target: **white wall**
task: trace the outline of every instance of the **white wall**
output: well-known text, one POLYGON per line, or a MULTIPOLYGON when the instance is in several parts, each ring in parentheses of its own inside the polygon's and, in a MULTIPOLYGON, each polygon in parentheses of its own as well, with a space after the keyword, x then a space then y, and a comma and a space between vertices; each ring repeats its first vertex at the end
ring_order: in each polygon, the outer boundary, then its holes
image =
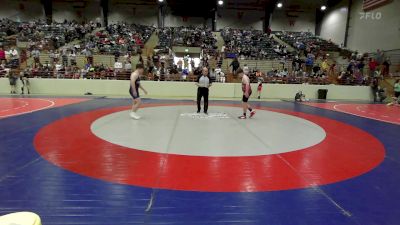
POLYGON ((321 26, 321 32, 320 36, 324 39, 328 40, 330 39, 335 43, 339 45, 344 44, 346 25, 348 9, 348 0, 344 0, 334 7, 327 12, 322 21, 321 26))
POLYGON ((248 29, 252 28, 258 30, 263 30, 263 22, 264 12, 260 11, 250 10, 252 11, 243 11, 227 9, 221 9, 218 14, 221 16, 217 19, 217 30, 227 27, 242 29, 248 29), (239 18, 238 13, 243 13, 241 18, 239 18))
POLYGON ((0 14, 0 18, 7 18, 16 21, 20 22, 21 21, 27 21, 37 19, 44 19, 44 11, 43 6, 39 0, 21 1, 23 0, 1 0, 0 14))
POLYGON ((108 19, 108 23, 110 24, 122 21, 129 23, 133 23, 151 26, 153 25, 157 26, 158 22, 158 8, 155 6, 143 6, 121 5, 112 5, 109 12, 108 19))
POLYGON ((62 22, 66 19, 67 20, 75 20, 79 22, 86 21, 96 21, 97 18, 101 18, 101 11, 100 2, 92 1, 94 2, 88 1, 85 6, 86 7, 80 8, 73 8, 74 4, 69 2, 53 2, 53 20, 57 21, 58 22, 62 22))
POLYGON ((272 15, 271 22, 271 31, 307 31, 315 33, 315 26, 316 14, 314 6, 302 5, 298 10, 300 12, 291 12, 289 13, 299 17, 295 18, 291 18, 287 16, 287 12, 286 8, 279 9, 275 9, 272 15), (290 25, 290 21, 293 20, 294 24, 290 25))
MULTIPOLYGON (((31 91, 33 94, 56 95, 82 95, 88 91, 96 95, 104 95, 108 96, 113 95, 124 96, 128 97, 129 81, 113 80, 82 80, 44 79, 37 79, 31 78, 31 91)), ((283 99, 293 99, 298 90, 302 90, 307 98, 316 99, 318 89, 328 89, 328 99, 355 100, 371 100, 371 92, 370 87, 360 86, 321 85, 299 85, 293 84, 288 85, 282 84, 266 84, 263 90, 262 96, 266 98, 283 99)), ((193 82, 165 82, 143 81, 143 86, 149 91, 150 97, 190 97, 195 98, 197 90, 193 82)), ((240 98, 242 95, 241 83, 214 83, 210 91, 210 96, 216 98, 240 98)), ((9 81, 5 78, 0 78, 0 94, 9 94, 9 81)), ((257 84, 253 84, 253 90, 256 90, 257 84)), ((17 85, 21 85, 19 80, 17 85)), ((251 97, 254 99, 256 94, 251 97)))
POLYGON ((200 17, 187 17, 185 21, 184 18, 180 16, 176 16, 169 13, 165 16, 165 20, 164 23, 165 27, 173 27, 186 26, 190 26, 203 27, 201 26, 206 25, 210 26, 209 21, 205 21, 205 19, 200 17))
POLYGON ((351 9, 350 26, 348 40, 348 47, 353 50, 358 50, 361 52, 374 52, 378 49, 385 50, 400 49, 400 0, 394 0, 390 3, 379 8, 369 11, 371 13, 381 13, 382 17, 381 19, 360 19, 360 12, 363 12, 362 7, 362 0, 353 0, 353 5, 351 9))

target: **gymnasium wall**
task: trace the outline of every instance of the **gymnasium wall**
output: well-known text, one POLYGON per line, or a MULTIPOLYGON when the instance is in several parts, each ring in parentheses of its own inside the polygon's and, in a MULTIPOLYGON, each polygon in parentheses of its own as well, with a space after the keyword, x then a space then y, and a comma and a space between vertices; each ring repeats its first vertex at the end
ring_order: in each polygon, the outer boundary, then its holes
POLYGON ((360 12, 363 12, 362 7, 362 0, 353 0, 354 3, 351 9, 350 26, 348 40, 348 47, 354 50, 358 50, 361 52, 374 52, 378 49, 385 50, 400 49, 400 0, 394 0, 390 3, 379 8, 369 11, 375 15, 379 13, 383 16, 379 19, 371 19, 361 18, 360 12))
POLYGON ((321 32, 320 36, 325 39, 327 40, 331 39, 336 44, 340 45, 344 43, 345 35, 346 25, 348 10, 348 0, 344 0, 334 7, 328 10, 325 15, 322 21, 321 26, 321 32))
POLYGON ((205 19, 201 17, 183 17, 174 15, 170 13, 166 14, 164 23, 166 27, 171 27, 190 26, 201 27, 205 25, 209 27, 211 27, 211 19, 205 19))
POLYGON ((101 10, 100 3, 96 1, 88 1, 81 7, 76 7, 79 5, 74 5, 73 3, 67 2, 53 2, 53 20, 57 21, 58 22, 62 22, 66 19, 67 20, 75 20, 79 22, 86 21, 95 21, 99 19, 101 19, 101 10))
POLYGON ((145 6, 125 5, 118 4, 116 5, 112 5, 109 12, 108 19, 109 24, 124 21, 128 23, 133 23, 146 25, 150 26, 154 25, 157 26, 158 22, 158 16, 157 18, 158 8, 150 6, 145 6))
MULTIPOLYGON (((348 43, 347 47, 352 50, 357 50, 360 52, 374 52, 378 49, 385 50, 389 50, 400 49, 400 18, 399 14, 400 10, 400 1, 394 0, 388 4, 373 10, 368 11, 369 15, 368 18, 363 17, 362 0, 353 0, 353 3, 351 7, 350 15, 348 39, 348 43)), ((331 39, 338 44, 343 44, 345 36, 346 16, 348 8, 348 0, 343 0, 331 10, 329 10, 323 19, 321 31, 321 36, 326 39, 331 39)))
POLYGON ((271 23, 271 31, 307 31, 315 34, 315 25, 316 13, 314 5, 307 5, 293 4, 281 9, 276 8, 272 14, 271 23))
POLYGON ((7 18, 16 21, 20 22, 21 21, 26 21, 38 19, 44 19, 44 10, 40 0, 32 0, 28 1, 16 0, 1 0, 0 14, 0 18, 7 18))
MULTIPOLYGON (((31 92, 35 94, 52 95, 82 95, 88 91, 96 95, 107 96, 120 96, 129 97, 128 93, 129 81, 113 80, 81 80, 46 79, 37 79, 31 79, 31 92)), ((262 95, 264 98, 283 99, 292 99, 297 91, 301 90, 306 94, 307 98, 316 99, 318 89, 328 89, 328 99, 355 100, 371 100, 371 92, 370 87, 358 86, 322 85, 301 85, 265 84, 262 95)), ((197 91, 196 86, 191 82, 166 82, 144 81, 141 83, 149 92, 149 97, 186 97, 195 98, 197 91)), ((242 98, 241 83, 214 83, 210 91, 210 96, 216 98, 242 98)), ((8 79, 4 78, 0 78, 0 94, 8 94, 10 89, 8 79)), ((257 84, 252 84, 254 91, 256 89, 257 84)), ((254 92, 252 98, 256 97, 255 91, 254 92)), ((20 80, 17 85, 21 85, 20 80)))
POLYGON ((227 9, 220 9, 218 13, 217 24, 217 30, 227 27, 243 29, 250 29, 263 30, 263 24, 264 12, 262 11, 253 10, 243 11, 227 9))

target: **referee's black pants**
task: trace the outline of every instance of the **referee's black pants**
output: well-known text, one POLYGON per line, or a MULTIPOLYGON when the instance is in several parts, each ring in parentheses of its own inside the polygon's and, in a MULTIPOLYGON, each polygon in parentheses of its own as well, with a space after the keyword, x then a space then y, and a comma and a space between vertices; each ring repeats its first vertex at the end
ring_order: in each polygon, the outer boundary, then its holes
POLYGON ((208 88, 200 87, 198 89, 197 96, 197 100, 198 112, 202 111, 201 110, 201 99, 203 96, 204 100, 204 112, 207 113, 208 109, 208 104, 209 90, 208 88))

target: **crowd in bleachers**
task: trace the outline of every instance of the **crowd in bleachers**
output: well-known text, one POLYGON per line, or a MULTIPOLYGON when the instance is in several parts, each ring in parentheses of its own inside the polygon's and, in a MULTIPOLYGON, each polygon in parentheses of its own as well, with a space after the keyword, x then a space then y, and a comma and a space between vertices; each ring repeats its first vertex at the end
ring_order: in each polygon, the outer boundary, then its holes
POLYGON ((310 32, 291 32, 285 31, 283 32, 273 32, 277 37, 289 44, 300 52, 304 55, 311 53, 315 55, 322 55, 326 52, 336 52, 340 50, 339 46, 338 46, 331 41, 322 39, 314 35, 310 32))
POLYGON ((97 31, 96 34, 88 36, 85 41, 85 47, 91 49, 92 51, 104 54, 124 54, 128 52, 135 54, 140 53, 141 48, 143 48, 145 42, 149 39, 155 28, 148 26, 134 24, 119 23, 108 25, 105 29, 97 31))
POLYGON ((255 30, 244 30, 236 29, 226 28, 221 31, 221 34, 225 42, 225 46, 223 48, 223 52, 226 57, 233 58, 235 57, 247 59, 268 59, 270 60, 279 58, 288 54, 288 53, 284 46, 281 46, 269 35, 261 31, 255 30))
MULTIPOLYGON (((157 30, 160 51, 155 51, 152 55, 140 56, 139 63, 145 64, 148 77, 145 79, 158 80, 185 80, 192 75, 198 74, 203 66, 209 67, 214 80, 225 80, 225 68, 221 68, 222 61, 225 57, 243 60, 278 60, 283 61, 282 66, 268 71, 261 71, 256 68, 247 68, 247 72, 255 83, 261 81, 272 83, 298 83, 325 84, 330 82, 329 77, 337 77, 338 83, 348 85, 367 85, 374 83, 374 79, 389 73, 390 60, 385 58, 381 52, 371 56, 353 53, 347 65, 339 65, 332 59, 328 60, 326 52, 339 51, 339 47, 333 43, 321 39, 308 32, 276 32, 276 36, 297 50, 295 53, 289 52, 285 44, 278 43, 271 35, 255 30, 245 30, 226 28, 220 31, 225 43, 219 52, 216 45, 217 39, 210 29, 197 27, 170 27, 157 30), (175 62, 171 46, 201 47, 200 64, 195 65, 192 57, 186 56, 175 62)), ((41 20, 24 23, 18 23, 7 20, 0 20, 0 33, 7 35, 17 35, 18 40, 28 42, 28 56, 34 59, 25 72, 34 77, 76 78, 111 79, 129 79, 129 74, 132 69, 132 64, 131 56, 142 53, 141 49, 156 29, 149 26, 122 23, 112 24, 93 32, 100 24, 92 22, 82 24, 69 21, 48 25, 41 20), (114 66, 100 64, 93 62, 93 54, 102 53, 115 56, 115 62, 114 66), (79 55, 85 56, 86 65, 82 68, 78 68, 76 60, 79 55), (48 54, 50 61, 42 62, 39 57, 44 53, 48 54), (63 46, 75 40, 82 40, 72 45, 63 46)), ((22 50, 14 48, 0 49, 0 57, 4 53, 5 59, 0 68, 0 76, 10 72, 9 68, 18 68, 18 63, 24 54, 22 50)), ((231 64, 233 75, 241 65, 231 64)))
POLYGON ((217 42, 216 38, 213 34, 210 29, 206 28, 194 27, 169 27, 163 28, 158 30, 157 33, 159 37, 159 42, 160 40, 159 47, 163 48, 175 46, 198 47, 201 47, 202 49, 210 54, 215 54, 217 49, 216 42, 217 42))
POLYGON ((35 21, 31 21, 26 23, 20 23, 18 26, 18 40, 22 42, 28 42, 28 49, 32 51, 35 47, 40 50, 54 50, 59 48, 70 42, 83 39, 85 35, 93 31, 98 25, 92 21, 88 23, 81 24, 74 21, 65 21, 61 23, 55 22, 48 24, 43 20, 39 20, 35 21))
POLYGON ((14 35, 18 33, 18 23, 14 21, 7 19, 0 19, 0 36, 2 36, 2 37, 14 35))

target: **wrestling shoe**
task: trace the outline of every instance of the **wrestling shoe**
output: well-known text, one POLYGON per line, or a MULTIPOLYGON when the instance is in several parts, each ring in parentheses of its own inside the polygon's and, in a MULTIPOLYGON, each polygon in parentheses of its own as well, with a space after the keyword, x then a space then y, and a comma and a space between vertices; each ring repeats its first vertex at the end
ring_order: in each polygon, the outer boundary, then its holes
POLYGON ((134 112, 131 112, 130 115, 130 117, 136 120, 139 120, 141 117, 134 112))
POLYGON ((254 111, 250 112, 250 114, 249 118, 252 118, 256 113, 256 111, 252 110, 254 111))
POLYGON ((247 117, 243 115, 241 116, 239 116, 238 119, 246 119, 247 117))

